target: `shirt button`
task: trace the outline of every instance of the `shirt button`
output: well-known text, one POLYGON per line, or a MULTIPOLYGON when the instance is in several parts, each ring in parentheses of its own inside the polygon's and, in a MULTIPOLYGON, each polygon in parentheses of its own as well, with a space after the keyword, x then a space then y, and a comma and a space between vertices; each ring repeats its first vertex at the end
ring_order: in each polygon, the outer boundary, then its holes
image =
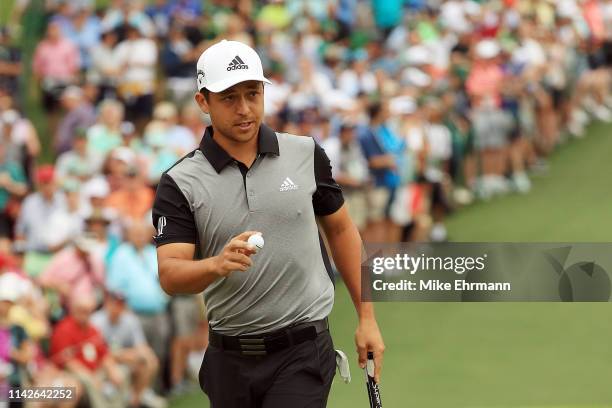
POLYGON ((254 191, 250 190, 248 193, 249 196, 254 196, 254 191))
POLYGON ((251 175, 252 174, 248 173, 247 172, 246 177, 250 178, 248 177, 251 177, 251 175))

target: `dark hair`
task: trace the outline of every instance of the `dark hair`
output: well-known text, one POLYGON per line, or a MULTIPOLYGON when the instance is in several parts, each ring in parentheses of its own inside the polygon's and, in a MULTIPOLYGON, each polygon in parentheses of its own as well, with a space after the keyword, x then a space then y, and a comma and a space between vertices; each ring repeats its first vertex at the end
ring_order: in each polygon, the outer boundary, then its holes
POLYGON ((370 119, 374 119, 377 118, 382 109, 382 105, 380 101, 376 101, 371 103, 370 103, 367 109, 370 119))
POLYGON ((199 91, 201 95, 202 94, 207 102, 209 101, 209 96, 210 92, 207 88, 203 88, 199 91))

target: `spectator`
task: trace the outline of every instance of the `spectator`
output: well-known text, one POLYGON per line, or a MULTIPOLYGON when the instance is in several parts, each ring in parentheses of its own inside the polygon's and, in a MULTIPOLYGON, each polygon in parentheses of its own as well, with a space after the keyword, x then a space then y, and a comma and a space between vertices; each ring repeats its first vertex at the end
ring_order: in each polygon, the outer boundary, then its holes
POLYGON ((127 303, 131 310, 135 312, 143 326, 147 341, 152 347, 160 361, 165 361, 170 333, 169 320, 166 311, 168 299, 160 286, 157 274, 157 260, 155 247, 151 244, 152 230, 148 223, 139 219, 131 222, 127 227, 127 241, 119 247, 108 265, 107 278, 107 287, 113 290, 121 290, 125 295, 127 303), (130 273, 124 273, 128 269, 130 273))
POLYGON ((149 212, 153 202, 154 196, 154 192, 146 184, 143 175, 139 174, 139 169, 131 165, 124 174, 121 187, 116 191, 110 194, 106 202, 107 206, 115 210, 119 216, 126 220, 140 220, 149 212))
POLYGON ((127 28, 126 40, 117 45, 116 54, 119 66, 122 73, 118 87, 118 93, 125 105, 127 119, 133 121, 138 129, 142 130, 145 120, 151 116, 154 102, 153 95, 156 77, 155 73, 157 60, 157 48, 154 41, 143 36, 139 28, 132 23, 127 28))
POLYGON ((184 28, 181 25, 173 24, 170 29, 168 39, 160 53, 160 60, 164 73, 167 78, 167 89, 175 102, 182 103, 192 96, 193 90, 193 68, 202 51, 201 47, 194 47, 192 43, 187 39, 184 28))
POLYGON ((85 71, 91 67, 91 55, 92 49, 96 47, 100 40, 100 23, 98 17, 91 13, 91 8, 83 5, 77 5, 72 15, 69 19, 62 20, 62 30, 65 36, 77 46, 80 52, 80 66, 81 70, 85 71))
POLYGON ((107 28, 101 32, 101 40, 91 51, 91 66, 87 75, 89 81, 98 86, 98 97, 100 101, 117 97, 116 90, 117 85, 120 74, 120 68, 115 51, 115 47, 118 41, 117 31, 107 28))
POLYGON ((169 102, 162 102, 155 107, 153 118, 154 119, 147 128, 145 132, 145 139, 148 139, 149 135, 157 133, 163 134, 166 146, 175 152, 179 157, 193 150, 197 145, 196 137, 189 128, 178 124, 178 112, 176 106, 169 102))
MULTIPOLYGON (((17 282, 11 276, 3 275, 0 278, 0 393, 6 390, 4 386, 17 387, 21 386, 22 372, 30 361, 32 357, 30 344, 25 331, 22 327, 10 323, 9 318, 9 314, 11 309, 17 300, 19 288, 17 282)), ((0 394, 1 397, 7 396, 0 394)))
POLYGON ((372 225, 374 240, 384 240, 392 226, 386 221, 395 190, 398 186, 400 181, 398 170, 398 155, 403 148, 402 142, 390 130, 386 124, 389 117, 388 104, 379 102, 375 102, 368 107, 369 116, 371 121, 369 127, 363 130, 360 139, 361 146, 374 179, 375 186, 370 192, 369 203, 370 207, 369 216, 372 225))
POLYGON ((113 291, 107 291, 105 297, 103 308, 92 315, 91 322, 102 334, 115 360, 120 364, 128 368, 132 379, 132 397, 130 401, 130 406, 138 406, 142 405, 153 408, 166 406, 165 400, 154 393, 151 388, 159 368, 158 360, 146 341, 141 324, 137 317, 126 308, 125 298, 121 292, 113 291))
POLYGON ((189 129, 196 139, 196 143, 198 146, 206 128, 206 124, 203 119, 201 111, 194 104, 188 103, 183 106, 181 113, 181 124, 185 127, 189 129))
POLYGON ((98 118, 95 124, 87 130, 88 147, 92 153, 96 155, 103 160, 110 151, 122 144, 122 140, 120 127, 124 116, 124 108, 122 104, 115 100, 105 100, 100 104, 99 109, 98 118))
POLYGON ((80 61, 78 48, 69 40, 63 36, 59 22, 51 21, 48 26, 45 39, 38 44, 34 53, 33 60, 33 74, 36 82, 40 83, 40 87, 43 92, 43 104, 46 110, 50 112, 56 111, 58 107, 58 102, 61 94, 67 86, 76 83, 79 71, 80 61))
POLYGON ((92 408, 124 407, 128 401, 129 387, 128 379, 124 374, 108 349, 108 346, 100 332, 89 322, 96 303, 92 298, 77 294, 72 300, 70 306, 70 314, 59 322, 55 328, 51 337, 50 352, 52 360, 58 367, 66 369, 78 378, 84 386, 92 408))
POLYGON ((88 100, 84 97, 83 90, 76 86, 70 86, 63 91, 61 101, 66 113, 62 120, 60 121, 57 132, 55 136, 55 152, 58 156, 68 151, 73 147, 73 142, 76 134, 79 129, 87 129, 95 123, 95 112, 94 108, 88 100))
POLYGON ((354 125, 350 124, 346 124, 341 126, 338 138, 329 139, 322 144, 332 164, 332 175, 338 184, 342 187, 343 193, 351 218, 360 231, 364 231, 367 224, 368 213, 367 198, 367 191, 369 180, 368 164, 364 156, 359 143, 356 137, 356 130, 354 125))
POLYGON ((40 155, 41 147, 37 132, 30 120, 20 115, 18 111, 10 109, 3 112, 0 117, 2 126, 0 134, 2 135, 3 142, 7 145, 8 149, 7 153, 10 159, 21 165, 29 183, 31 180, 31 169, 35 160, 40 155))
POLYGON ((36 177, 37 191, 30 194, 26 197, 21 208, 15 229, 16 239, 25 241, 26 249, 32 252, 39 252, 43 254, 49 254, 61 248, 64 242, 58 242, 55 238, 56 231, 50 229, 48 221, 55 212, 65 211, 66 205, 65 197, 62 191, 58 191, 56 181, 54 168, 49 165, 44 165, 39 168, 36 173, 36 177))
POLYGON ((83 182, 87 181, 99 172, 101 165, 99 156, 92 154, 88 146, 87 133, 85 128, 77 128, 75 132, 74 138, 71 149, 61 154, 58 158, 56 164, 56 169, 57 177, 61 180, 65 180, 69 178, 74 178, 83 182))
POLYGON ((18 78, 22 68, 21 57, 21 53, 19 49, 10 45, 11 39, 9 30, 5 27, 0 27, 0 93, 8 95, 16 95, 18 88, 18 78))
POLYGON ((21 198, 26 195, 27 191, 26 179, 24 174, 20 165, 8 159, 6 152, 7 144, 0 142, 0 240, 12 237, 13 224, 17 215, 17 202, 11 200, 14 198, 21 198))
POLYGON ((61 305, 68 306, 75 296, 86 296, 91 299, 101 300, 101 292, 104 287, 105 279, 104 262, 95 252, 95 242, 93 238, 88 236, 81 236, 74 241, 74 246, 69 246, 55 254, 39 278, 42 287, 56 291, 61 296, 61 305))

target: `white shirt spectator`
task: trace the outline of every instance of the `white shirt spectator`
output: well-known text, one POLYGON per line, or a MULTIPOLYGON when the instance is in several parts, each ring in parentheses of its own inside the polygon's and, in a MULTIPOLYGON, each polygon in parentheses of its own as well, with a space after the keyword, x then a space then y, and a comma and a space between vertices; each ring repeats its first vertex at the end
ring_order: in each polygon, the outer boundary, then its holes
POLYGON ((146 38, 139 38, 137 39, 124 41, 118 44, 115 52, 118 64, 124 68, 121 81, 125 83, 139 83, 142 87, 142 93, 153 93, 155 84, 155 76, 157 57, 157 47, 153 40, 146 38))

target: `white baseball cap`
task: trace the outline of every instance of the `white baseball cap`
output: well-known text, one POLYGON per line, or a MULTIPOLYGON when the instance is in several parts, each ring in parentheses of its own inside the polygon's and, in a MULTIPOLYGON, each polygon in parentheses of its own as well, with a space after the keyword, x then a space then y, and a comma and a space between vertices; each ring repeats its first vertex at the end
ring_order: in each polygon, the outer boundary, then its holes
POLYGON ((261 61, 255 50, 243 43, 236 41, 223 40, 207 48, 199 58, 197 64, 197 89, 199 91, 205 88, 211 92, 218 93, 238 83, 251 80, 271 83, 263 74, 263 70, 261 61))

